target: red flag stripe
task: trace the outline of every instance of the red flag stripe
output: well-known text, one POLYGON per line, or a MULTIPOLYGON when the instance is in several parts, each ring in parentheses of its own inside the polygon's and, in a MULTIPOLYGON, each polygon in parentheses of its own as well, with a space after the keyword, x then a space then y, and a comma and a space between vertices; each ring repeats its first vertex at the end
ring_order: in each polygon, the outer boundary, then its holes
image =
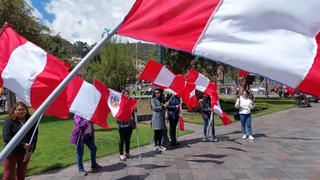
POLYGON ((220 0, 213 0, 200 2, 192 0, 160 0, 162 1, 154 0, 137 0, 129 13, 126 17, 123 24, 118 31, 118 34, 129 36, 147 41, 165 45, 166 46, 191 52, 206 26, 208 21, 220 2, 220 0), (194 16, 196 12, 198 16, 194 16), (162 19, 162 22, 157 20, 162 19))

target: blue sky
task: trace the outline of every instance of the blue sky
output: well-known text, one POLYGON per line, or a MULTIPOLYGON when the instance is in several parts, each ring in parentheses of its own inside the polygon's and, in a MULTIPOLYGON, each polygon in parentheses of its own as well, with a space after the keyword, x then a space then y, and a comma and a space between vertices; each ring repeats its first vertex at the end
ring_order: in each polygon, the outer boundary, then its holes
POLYGON ((112 29, 124 18, 132 6, 135 0, 66 0, 26 0, 35 10, 34 15, 41 19, 41 23, 42 23, 49 27, 53 35, 59 34, 63 38, 73 43, 77 41, 83 41, 92 44, 100 40, 105 28, 112 29))
POLYGON ((50 13, 48 13, 45 9, 45 5, 49 3, 49 0, 31 0, 31 2, 34 8, 35 8, 40 12, 44 19, 49 20, 47 21, 52 22, 54 17, 54 15, 50 13))

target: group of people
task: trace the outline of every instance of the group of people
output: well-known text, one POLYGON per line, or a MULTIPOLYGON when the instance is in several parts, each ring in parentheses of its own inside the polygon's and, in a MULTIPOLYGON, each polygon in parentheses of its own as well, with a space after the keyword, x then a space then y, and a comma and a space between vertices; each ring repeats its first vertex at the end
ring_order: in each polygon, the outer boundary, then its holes
MULTIPOLYGON (((176 135, 176 128, 179 121, 179 113, 181 104, 179 96, 170 95, 165 98, 161 89, 155 89, 150 102, 152 113, 151 126, 154 131, 154 151, 159 152, 166 150, 163 144, 163 139, 166 126, 166 118, 168 121, 170 126, 169 130, 170 138, 170 144, 173 148, 179 145, 176 135)), ((8 157, 3 162, 3 179, 12 179, 14 176, 17 179, 25 179, 26 170, 32 153, 35 151, 36 147, 38 132, 38 128, 34 126, 14 149, 8 157), (17 170, 15 176, 15 168, 17 170)), ((82 159, 85 145, 89 148, 91 157, 91 170, 97 170, 103 168, 96 161, 97 146, 95 144, 95 135, 92 121, 85 119, 82 116, 74 115, 74 129, 71 136, 71 143, 75 145, 78 170, 80 174, 87 175, 87 172, 84 168, 82 159)), ((3 140, 7 145, 18 131, 19 131, 29 118, 28 106, 22 102, 17 102, 11 109, 9 113, 9 117, 5 122, 3 128, 3 140)), ((121 161, 125 161, 127 159, 132 157, 130 153, 130 141, 133 129, 136 128, 136 123, 135 116, 136 110, 134 110, 129 120, 117 119, 119 137, 119 157, 121 161), (125 155, 123 151, 125 145, 125 155)), ((236 101, 235 107, 239 109, 242 133, 242 138, 245 139, 245 138, 254 139, 252 135, 251 120, 251 111, 254 107, 253 101, 248 97, 249 93, 248 91, 243 91, 242 95, 236 101)), ((210 126, 212 135, 210 140, 214 142, 218 141, 215 135, 214 120, 211 108, 210 96, 204 95, 200 102, 204 124, 203 129, 204 141, 207 141, 209 135, 208 126, 210 126)), ((124 90, 122 95, 129 97, 129 90, 124 90)))

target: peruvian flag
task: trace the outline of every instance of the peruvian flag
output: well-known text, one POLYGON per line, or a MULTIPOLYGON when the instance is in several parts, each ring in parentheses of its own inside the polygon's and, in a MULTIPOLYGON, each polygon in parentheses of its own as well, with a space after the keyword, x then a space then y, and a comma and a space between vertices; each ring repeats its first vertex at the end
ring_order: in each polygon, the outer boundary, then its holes
POLYGON ((110 110, 106 105, 106 100, 104 97, 106 93, 103 88, 97 84, 93 85, 87 82, 80 77, 76 76, 72 80, 67 86, 68 100, 68 105, 71 112, 80 116, 84 118, 92 121, 96 124, 104 128, 108 128, 110 127, 107 122, 107 117, 110 111, 110 110))
POLYGON ((239 77, 248 76, 255 76, 255 74, 249 72, 239 69, 238 70, 238 75, 239 77))
MULTIPOLYGON (((29 106, 35 109, 37 109, 42 103, 68 74, 68 68, 63 61, 58 59, 27 40, 15 32, 11 27, 4 25, 3 30, 0 34, 0 75, 1 73, 0 84, 2 85, 16 94, 29 106)), ((68 118, 69 112, 67 102, 66 91, 63 91, 53 102, 45 112, 44 114, 56 116, 62 118, 68 118)))
POLYGON ((136 99, 130 99, 122 95, 121 93, 106 87, 104 84, 96 80, 94 80, 94 85, 103 88, 105 93, 103 98, 106 100, 107 104, 106 104, 111 111, 112 114, 114 118, 119 119, 125 122, 129 122, 128 121, 132 115, 132 113, 136 105, 137 101, 136 99))
POLYGON ((183 76, 181 75, 176 75, 173 73, 171 71, 161 64, 154 60, 149 60, 144 69, 140 77, 140 80, 144 80, 145 81, 150 82, 159 87, 162 89, 169 89, 175 92, 175 93, 179 93, 184 89, 185 85, 185 80, 183 76))
POLYGON ((286 86, 284 90, 288 92, 289 96, 294 96, 294 89, 290 87, 286 86))
POLYGON ((177 95, 182 98, 182 100, 187 106, 188 110, 191 110, 199 105, 199 101, 197 97, 196 96, 195 91, 195 87, 196 87, 194 83, 189 83, 187 82, 185 87, 183 91, 179 94, 177 95))
POLYGON ((179 129, 182 131, 184 131, 184 121, 182 113, 183 113, 182 106, 182 100, 180 99, 179 114, 179 129))
POLYGON ((320 97, 320 57, 320 15, 320 0, 314 0, 236 0, 136 0, 134 5, 125 19, 117 33, 126 36, 166 46, 171 48, 183 50, 202 57, 222 62, 247 71, 256 73, 287 85, 300 91, 320 97))
POLYGON ((216 93, 217 87, 217 85, 216 84, 211 82, 207 77, 202 74, 198 72, 193 68, 191 68, 188 73, 187 73, 185 77, 187 82, 192 83, 193 83, 196 85, 196 89, 210 96, 212 96, 216 93))
POLYGON ((213 105, 213 109, 214 113, 218 115, 222 122, 224 126, 231 124, 232 122, 231 118, 222 110, 219 102, 216 103, 218 104, 213 105))
POLYGON ((213 112, 218 115, 220 119, 222 122, 222 124, 226 126, 227 125, 231 124, 232 122, 231 118, 223 111, 220 105, 219 101, 219 97, 217 92, 214 92, 216 93, 212 96, 211 97, 211 104, 213 112))

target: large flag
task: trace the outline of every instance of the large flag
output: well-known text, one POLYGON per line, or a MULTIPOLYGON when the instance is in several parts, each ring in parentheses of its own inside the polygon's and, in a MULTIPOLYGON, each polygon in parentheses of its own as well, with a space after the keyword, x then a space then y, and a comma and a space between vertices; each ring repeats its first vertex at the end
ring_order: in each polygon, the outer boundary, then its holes
POLYGON ((179 93, 184 89, 185 85, 185 80, 183 76, 181 75, 176 75, 173 73, 167 68, 161 64, 154 60, 149 60, 144 69, 140 77, 140 80, 144 80, 148 82, 150 82, 159 87, 163 89, 167 89, 176 93, 179 93))
POLYGON ((104 98, 105 92, 101 86, 97 85, 93 85, 87 82, 80 77, 76 76, 72 80, 67 86, 68 100, 68 105, 70 108, 70 112, 78 115, 84 118, 92 121, 98 125, 105 128, 109 128, 107 121, 107 117, 110 111, 106 104, 106 99, 104 98))
MULTIPOLYGON (((16 94, 28 105, 35 109, 37 109, 42 103, 68 74, 68 67, 64 65, 64 62, 49 54, 42 49, 27 40, 18 34, 9 26, 5 27, 0 35, 0 72, 1 76, 0 80, 0 84, 7 88, 16 94)), ((65 90, 54 101, 45 112, 45 114, 52 115, 62 118, 68 118, 69 112, 67 104, 67 100, 65 90)))
POLYGON ((104 105, 106 106, 110 109, 112 114, 114 118, 119 119, 125 122, 129 122, 128 121, 132 115, 132 113, 136 105, 137 101, 136 99, 130 99, 122 95, 121 93, 106 87, 104 84, 96 80, 94 80, 94 84, 95 86, 99 86, 102 89, 104 89, 104 97, 107 103, 104 105))
POLYGON ((118 31, 118 34, 159 44, 172 48, 187 51, 200 56, 215 60, 264 76, 282 83, 300 91, 320 97, 320 52, 319 48, 320 40, 320 15, 320 0, 220 0, 137 0, 118 31))
POLYGON ((207 94, 207 95, 211 96, 215 95, 217 88, 217 87, 216 83, 212 83, 207 77, 202 74, 198 72, 193 68, 191 68, 188 73, 187 73, 185 77, 187 82, 192 83, 193 83, 196 85, 196 89, 207 94))

